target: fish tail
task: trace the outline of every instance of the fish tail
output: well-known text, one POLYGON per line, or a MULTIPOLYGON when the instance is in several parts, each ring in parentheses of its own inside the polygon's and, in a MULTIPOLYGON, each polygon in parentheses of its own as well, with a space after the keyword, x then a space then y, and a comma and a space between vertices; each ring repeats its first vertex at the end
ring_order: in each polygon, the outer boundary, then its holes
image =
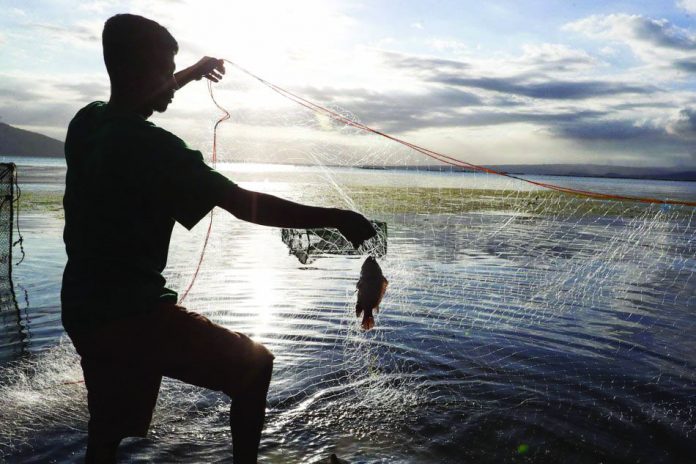
POLYGON ((362 328, 365 330, 369 330, 373 328, 375 324, 374 321, 374 317, 366 313, 363 318, 362 323, 362 328))

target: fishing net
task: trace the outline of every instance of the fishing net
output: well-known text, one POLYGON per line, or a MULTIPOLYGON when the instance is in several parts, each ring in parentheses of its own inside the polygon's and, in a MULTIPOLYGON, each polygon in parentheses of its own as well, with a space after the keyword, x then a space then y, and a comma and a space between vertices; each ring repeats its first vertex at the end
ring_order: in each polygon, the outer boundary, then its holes
POLYGON ((693 453, 696 422, 692 401, 696 388, 693 330, 696 295, 695 191, 691 184, 512 175, 464 162, 465 155, 443 155, 365 127, 353 113, 339 106, 340 96, 320 106, 259 79, 241 74, 216 89, 215 99, 225 108, 235 108, 219 136, 219 169, 246 186, 310 204, 356 210, 388 227, 388 252, 378 259, 390 284, 374 331, 363 332, 354 314, 355 284, 362 259, 339 255, 349 249, 343 239, 329 232, 283 231, 280 237, 292 255, 279 267, 268 265, 284 251, 274 232, 221 221, 211 239, 215 257, 206 258, 199 289, 189 304, 209 307, 211 317, 247 330, 272 348, 278 359, 271 399, 275 412, 268 427, 299 446, 307 435, 359 441, 355 455, 367 459, 399 457, 406 462, 492 461, 526 457, 531 459, 630 460, 646 456, 675 462, 693 453), (221 279, 243 288, 229 293, 232 301, 209 304, 202 281, 221 279), (296 166, 256 167, 271 151, 296 166), (231 252, 225 249, 229 234, 246 238, 231 252), (276 98, 274 110, 255 107, 253 102, 276 98), (403 455, 390 444, 410 443, 403 455), (239 262, 240 247, 255 251, 239 262), (240 274, 251 271, 258 284, 240 274), (264 125, 264 132, 253 134, 255 125, 264 125), (232 261, 244 271, 226 269, 232 261))
MULTIPOLYGON (((464 162, 467 154, 441 154, 362 126, 358 116, 340 106, 340 95, 320 107, 242 72, 230 72, 214 92, 215 102, 230 110, 229 120, 219 126, 216 143, 202 150, 217 152, 217 168, 244 187, 313 205, 353 209, 376 222, 380 236, 357 252, 332 230, 275 230, 244 223, 219 212, 210 230, 204 220, 191 233, 176 227, 166 276, 174 288, 188 288, 185 305, 268 346, 277 355, 262 450, 271 462, 316 462, 331 449, 364 462, 508 462, 517 459, 539 462, 631 462, 648 458, 656 462, 678 462, 695 451, 696 342, 694 338, 696 298, 696 229, 693 186, 682 183, 517 176, 464 162), (376 255, 389 284, 373 330, 363 331, 355 314, 355 285, 365 253, 376 255), (201 262, 195 282, 190 285, 194 267, 201 262), (277 164, 267 165, 270 152, 277 164)), ((227 418, 223 399, 174 382, 166 382, 154 426, 164 454, 169 442, 205 443, 208 451, 227 449, 227 418)), ((84 430, 84 417, 60 413, 65 404, 84 405, 80 385, 55 386, 45 391, 72 391, 47 417, 73 417, 69 425, 84 430)), ((30 388, 13 381, 0 397, 27 391, 58 395, 30 388)), ((80 375, 72 353, 66 353, 62 362, 72 362, 74 376, 80 375)), ((34 405, 35 411, 53 407, 46 402, 34 405)))

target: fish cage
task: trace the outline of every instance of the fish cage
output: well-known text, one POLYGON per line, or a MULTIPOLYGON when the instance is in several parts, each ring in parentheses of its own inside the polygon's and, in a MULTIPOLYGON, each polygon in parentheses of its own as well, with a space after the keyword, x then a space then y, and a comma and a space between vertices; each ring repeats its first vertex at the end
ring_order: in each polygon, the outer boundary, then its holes
POLYGON ((23 338, 19 309, 14 291, 12 275, 13 258, 12 254, 14 242, 13 237, 16 196, 15 188, 16 184, 16 165, 12 163, 0 163, 0 295, 0 360, 1 360, 21 349, 23 338))

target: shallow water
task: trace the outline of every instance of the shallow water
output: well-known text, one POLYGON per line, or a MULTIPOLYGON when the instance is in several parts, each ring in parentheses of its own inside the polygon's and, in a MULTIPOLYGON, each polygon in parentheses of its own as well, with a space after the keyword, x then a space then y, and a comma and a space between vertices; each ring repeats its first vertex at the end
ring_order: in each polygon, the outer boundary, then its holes
MULTIPOLYGON (((696 326, 696 224, 693 211, 675 215, 649 207, 644 215, 631 218, 589 215, 535 216, 505 212, 469 212, 465 214, 384 214, 378 218, 389 223, 389 254, 379 262, 390 283, 373 331, 361 332, 353 308, 361 257, 323 256, 303 266, 288 252, 277 230, 246 224, 218 211, 201 274, 185 305, 234 330, 244 332, 267 345, 277 355, 262 449, 265 462, 318 462, 333 451, 352 462, 452 463, 467 462, 687 462, 696 455, 696 341, 692 335, 696 326)), ((24 378, 16 364, 5 364, 3 393, 14 399, 6 403, 0 452, 7 462, 78 462, 86 441, 84 386, 64 383, 81 377, 70 343, 62 343, 57 299, 64 257, 60 218, 36 211, 21 218, 27 258, 14 272, 26 340, 20 358, 34 367, 24 378)), ((121 454, 125 462, 220 462, 230 458, 226 400, 223 396, 170 381, 163 385, 150 438, 126 441, 121 454)), ((252 170, 235 176, 252 187, 292 197, 312 197, 312 184, 322 182, 321 171, 261 172, 252 170)), ((184 289, 195 266, 207 223, 205 219, 190 233, 177 226, 166 276, 173 287, 184 289)), ((462 178, 428 173, 421 175, 348 170, 339 184, 462 186, 462 178)), ((695 197, 693 184, 642 182, 622 187, 630 191, 641 184, 645 195, 670 190, 670 196, 695 197)), ((592 181, 616 192, 617 181, 592 181)))

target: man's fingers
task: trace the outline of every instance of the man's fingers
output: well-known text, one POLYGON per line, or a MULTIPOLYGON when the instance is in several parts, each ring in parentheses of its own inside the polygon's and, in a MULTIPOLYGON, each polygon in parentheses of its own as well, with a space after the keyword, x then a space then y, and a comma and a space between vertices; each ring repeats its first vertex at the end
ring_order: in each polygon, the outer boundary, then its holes
POLYGON ((225 72, 224 67, 221 63, 221 60, 211 59, 206 65, 203 71, 203 75, 208 79, 213 82, 219 82, 222 78, 225 72))

